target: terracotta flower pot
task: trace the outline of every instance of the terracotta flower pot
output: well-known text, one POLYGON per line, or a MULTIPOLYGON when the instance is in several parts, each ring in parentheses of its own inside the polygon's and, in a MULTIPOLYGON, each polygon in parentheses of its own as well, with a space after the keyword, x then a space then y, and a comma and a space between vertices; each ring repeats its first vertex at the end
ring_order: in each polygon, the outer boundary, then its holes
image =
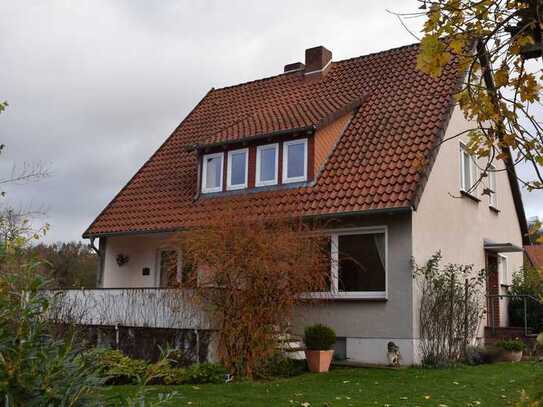
POLYGON ((334 350, 318 351, 320 350, 306 350, 305 353, 308 365, 310 372, 319 373, 328 372, 331 362, 333 356, 334 350))
POLYGON ((523 355, 523 351, 505 351, 502 357, 502 360, 508 362, 517 362, 521 361, 523 355))

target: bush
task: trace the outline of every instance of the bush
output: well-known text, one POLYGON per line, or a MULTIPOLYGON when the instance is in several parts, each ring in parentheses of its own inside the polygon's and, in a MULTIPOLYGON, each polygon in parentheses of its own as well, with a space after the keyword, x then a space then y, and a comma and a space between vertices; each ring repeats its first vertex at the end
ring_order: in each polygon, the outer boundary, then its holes
POLYGON ((186 373, 185 369, 174 367, 170 361, 166 359, 162 359, 157 362, 148 366, 146 373, 147 380, 147 384, 155 384, 174 385, 181 384, 185 383, 186 377, 186 373))
POLYGON ((491 364, 500 361, 503 355, 504 351, 502 348, 495 346, 480 347, 478 346, 469 346, 466 350, 465 359, 465 363, 469 365, 491 364))
POLYGON ((496 345, 497 347, 509 352, 518 352, 523 351, 526 347, 526 345, 521 340, 517 339, 514 339, 510 340, 503 340, 499 341, 496 345))
POLYGON ((255 377, 261 379, 270 379, 276 377, 280 377, 285 378, 297 376, 307 371, 307 365, 305 360, 296 360, 285 357, 281 352, 276 352, 266 360, 263 365, 256 370, 255 377))
POLYGON ((196 384, 213 383, 225 383, 225 376, 227 373, 226 369, 222 365, 211 363, 203 363, 201 364, 196 364, 188 367, 185 371, 184 383, 196 384))
POLYGON ((83 361, 87 364, 95 364, 100 375, 105 379, 105 383, 110 385, 123 384, 137 384, 143 382, 145 379, 149 365, 146 361, 138 359, 133 359, 125 355, 121 351, 104 348, 96 348, 82 354, 83 361))
POLYGON ((317 324, 312 326, 306 327, 304 333, 304 341, 305 345, 308 350, 330 350, 336 342, 336 336, 335 332, 331 328, 321 324, 317 324))

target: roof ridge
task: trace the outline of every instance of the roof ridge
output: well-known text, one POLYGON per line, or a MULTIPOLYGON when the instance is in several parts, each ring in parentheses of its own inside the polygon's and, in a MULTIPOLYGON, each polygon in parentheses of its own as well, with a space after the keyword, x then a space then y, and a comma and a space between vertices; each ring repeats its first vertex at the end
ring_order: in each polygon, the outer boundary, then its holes
MULTIPOLYGON (((291 72, 286 72, 261 78, 239 83, 237 84, 214 88, 214 91, 218 92, 248 85, 259 82, 262 82, 278 78, 282 76, 292 75, 295 74, 299 74, 300 71, 293 71, 291 72)), ((332 61, 332 64, 335 64, 349 62, 358 59, 365 58, 387 53, 401 50, 407 48, 417 46, 421 43, 417 42, 392 48, 386 50, 373 52, 357 56, 336 61, 332 61)))

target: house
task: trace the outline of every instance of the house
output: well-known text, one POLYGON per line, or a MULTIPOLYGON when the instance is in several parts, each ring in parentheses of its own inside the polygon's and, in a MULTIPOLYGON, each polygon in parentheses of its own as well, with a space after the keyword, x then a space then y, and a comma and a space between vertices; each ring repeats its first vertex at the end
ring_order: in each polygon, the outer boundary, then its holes
MULTIPOLYGON (((499 269, 488 282, 488 295, 503 294, 511 280, 511 273, 522 266, 527 227, 518 186, 513 172, 507 172, 502 162, 494 163, 481 185, 475 183, 484 164, 472 158, 466 148, 466 134, 452 137, 471 127, 452 100, 462 83, 453 59, 437 80, 416 70, 417 44, 335 62, 330 51, 321 46, 305 50, 305 63, 288 63, 280 75, 219 89, 212 88, 86 230, 83 236, 97 243, 101 261, 99 284, 110 295, 119 295, 140 288, 148 294, 183 282, 183 255, 166 244, 173 233, 205 222, 208 215, 220 213, 235 203, 241 215, 258 219, 270 216, 297 216, 324 219, 330 226, 332 268, 329 299, 318 306, 301 309, 294 326, 299 333, 304 325, 320 321, 334 328, 338 336, 337 351, 353 361, 384 363, 386 344, 391 340, 399 346, 405 363, 418 362, 418 290, 412 275, 411 259, 421 264, 440 249, 445 262, 471 264, 477 268, 499 269), (361 278, 356 263, 367 269, 361 278)), ((491 296, 492 324, 507 325, 506 301, 491 296)), ((188 323, 176 320, 177 328, 202 330, 210 329, 197 318, 188 323)), ((118 299, 109 302, 108 311, 133 309, 118 299)), ((154 322, 164 327, 166 316, 154 322)))

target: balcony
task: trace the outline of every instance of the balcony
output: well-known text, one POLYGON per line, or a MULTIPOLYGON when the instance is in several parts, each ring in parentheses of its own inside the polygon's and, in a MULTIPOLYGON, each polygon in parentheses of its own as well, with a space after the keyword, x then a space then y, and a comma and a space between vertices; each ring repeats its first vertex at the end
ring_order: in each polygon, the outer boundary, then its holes
POLYGON ((167 288, 107 288, 103 289, 83 289, 47 290, 43 291, 54 298, 49 317, 54 321, 61 323, 72 323, 86 325, 116 325, 138 327, 167 328, 178 329, 211 329, 209 322, 201 305, 194 300, 192 290, 167 288))

